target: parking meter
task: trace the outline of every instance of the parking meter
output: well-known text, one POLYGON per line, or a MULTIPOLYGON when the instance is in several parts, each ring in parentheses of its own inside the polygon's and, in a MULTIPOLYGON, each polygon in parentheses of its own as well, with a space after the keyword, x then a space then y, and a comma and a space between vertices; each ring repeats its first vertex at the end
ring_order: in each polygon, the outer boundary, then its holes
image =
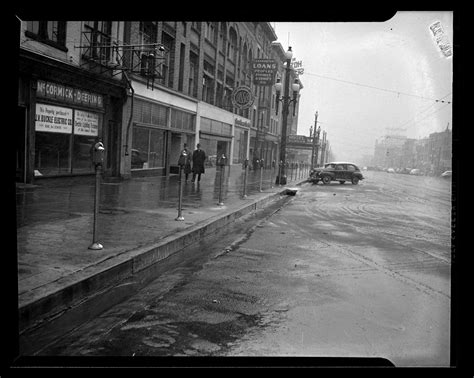
POLYGON ((92 159, 95 166, 102 165, 104 161, 105 149, 102 142, 97 142, 94 146, 92 159))
POLYGON ((103 245, 97 241, 97 222, 99 211, 100 188, 100 184, 102 167, 104 160, 105 149, 102 142, 98 142, 93 146, 92 156, 92 160, 95 166, 96 175, 95 186, 94 206, 93 229, 93 243, 87 248, 93 250, 99 250, 103 249, 103 245))
POLYGON ((220 166, 224 166, 226 165, 226 161, 227 159, 225 155, 226 154, 222 154, 218 159, 217 165, 218 164, 220 166))
POLYGON ((182 167, 186 164, 186 160, 188 155, 186 150, 182 150, 180 156, 178 160, 178 164, 181 168, 182 167))

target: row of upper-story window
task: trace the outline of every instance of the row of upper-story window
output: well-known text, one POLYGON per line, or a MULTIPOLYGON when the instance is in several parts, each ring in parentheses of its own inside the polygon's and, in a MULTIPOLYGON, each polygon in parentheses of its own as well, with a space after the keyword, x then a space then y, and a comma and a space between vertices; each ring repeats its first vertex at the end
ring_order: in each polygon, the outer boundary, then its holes
MULTIPOLYGON (((252 48, 244 42, 240 49, 237 46, 237 33, 233 27, 229 28, 229 37, 227 37, 227 27, 226 22, 192 22, 192 28, 198 31, 204 30, 206 39, 217 44, 218 49, 223 51, 226 45, 227 58, 232 62, 242 62, 241 67, 242 72, 248 77, 243 80, 250 81, 249 65, 253 56, 252 48), (220 37, 217 38, 217 30, 220 37)), ((66 35, 66 21, 27 21, 26 35, 41 42, 50 44, 59 48, 65 49, 66 35)), ((92 45, 107 45, 111 43, 112 21, 84 21, 84 32, 88 34, 88 42, 92 45)), ((139 35, 139 39, 140 43, 145 44, 157 43, 158 35, 158 27, 157 22, 150 21, 140 22, 139 35)), ((174 38, 163 33, 161 42, 165 44, 168 49, 173 50, 174 38)), ((208 68, 208 72, 215 69, 213 65, 205 61, 204 64, 204 69, 208 68)), ((181 22, 181 30, 186 37, 187 22, 181 22)), ((103 49, 102 54, 106 56, 102 58, 110 58, 110 49, 103 49)), ((257 47, 257 58, 263 57, 263 52, 257 47)))
MULTIPOLYGON (((227 22, 192 22, 192 28, 200 33, 203 28, 206 40, 217 46, 218 50, 225 52, 227 57, 233 61, 237 61, 242 56, 245 70, 253 56, 252 49, 245 41, 239 50, 238 45, 238 40, 237 33, 233 27, 229 28, 228 38, 227 35, 227 22)), ((43 42, 51 42, 63 47, 65 46, 66 36, 66 21, 27 21, 27 35, 43 42)), ((94 42, 98 43, 103 42, 110 42, 112 29, 112 21, 84 21, 85 30, 94 34, 94 42)), ((154 21, 140 22, 140 31, 139 31, 141 43, 156 43, 158 34, 158 22, 154 21)), ((264 45, 262 51, 258 46, 256 58, 259 58, 269 54, 269 43, 264 45)), ((181 22, 181 30, 186 37, 187 22, 181 22)))
MULTIPOLYGON (((189 67, 187 95, 198 98, 198 81, 202 79, 202 88, 201 99, 214 105, 228 110, 232 109, 231 93, 237 79, 238 83, 251 86, 251 76, 248 68, 252 57, 252 49, 245 41, 242 47, 237 49, 237 33, 231 26, 227 37, 227 24, 223 22, 192 22, 190 27, 199 33, 203 32, 206 39, 217 46, 218 50, 223 50, 227 45, 227 58, 234 61, 242 61, 241 70, 241 75, 234 75, 237 69, 234 64, 234 72, 230 72, 219 64, 217 78, 213 76, 214 70, 213 64, 204 59, 203 66, 205 73, 203 77, 198 78, 198 69, 199 59, 197 54, 190 51, 189 56, 189 67), (224 70, 228 71, 224 80, 224 70)), ((66 21, 27 21, 26 34, 29 37, 58 48, 65 49, 66 35, 66 21)), ((88 40, 91 45, 110 45, 112 37, 112 21, 84 21, 84 32, 88 34, 88 40)), ((171 60, 171 54, 167 54, 161 65, 159 84, 172 88, 174 83, 172 75, 174 70, 171 64, 174 58, 174 37, 162 31, 161 42, 173 55, 171 60)), ((144 44, 157 43, 158 35, 158 22, 144 21, 139 24, 139 43, 144 44)), ((264 87, 255 87, 254 90, 259 106, 264 99, 274 107, 274 100, 268 101, 272 90, 264 87)), ((185 92, 183 76, 184 59, 179 59, 179 68, 178 91, 185 92)), ((236 111, 242 116, 253 119, 255 115, 247 109, 236 111)), ((187 22, 181 22, 181 32, 186 38, 187 28, 187 22)), ((106 59, 110 57, 110 49, 104 49, 102 53, 106 59)), ((264 52, 257 48, 257 57, 261 57, 264 52)), ((184 45, 181 44, 180 56, 184 51, 184 45)), ((178 29, 176 21, 173 28, 178 29)), ((252 123, 256 125, 256 118, 252 123)))

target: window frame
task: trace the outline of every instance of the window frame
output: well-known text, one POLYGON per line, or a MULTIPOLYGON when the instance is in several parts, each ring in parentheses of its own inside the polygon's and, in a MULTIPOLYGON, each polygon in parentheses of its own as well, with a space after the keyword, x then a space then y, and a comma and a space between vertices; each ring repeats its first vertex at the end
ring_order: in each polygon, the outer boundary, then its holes
POLYGON ((53 47, 65 52, 69 51, 65 44, 66 42, 66 32, 67 21, 27 21, 26 24, 25 36, 41 43, 46 44, 53 47), (56 41, 49 34, 49 26, 52 26, 52 30, 51 33, 54 34, 54 25, 56 25, 56 35, 59 35, 56 41), (38 22, 38 32, 34 32, 32 29, 34 30, 33 23, 38 22))

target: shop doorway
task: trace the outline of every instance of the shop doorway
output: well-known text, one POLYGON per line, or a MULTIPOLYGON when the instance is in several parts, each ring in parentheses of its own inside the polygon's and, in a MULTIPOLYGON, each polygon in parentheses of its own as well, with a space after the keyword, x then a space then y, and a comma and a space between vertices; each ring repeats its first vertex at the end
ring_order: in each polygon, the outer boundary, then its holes
POLYGON ((105 142, 106 152, 106 170, 107 174, 114 177, 118 175, 118 148, 119 144, 118 135, 117 124, 114 120, 109 120, 107 127, 105 142))
POLYGON ((16 182, 26 183, 27 179, 26 175, 27 171, 26 169, 27 157, 26 141, 27 135, 26 128, 27 130, 27 114, 26 107, 20 106, 17 107, 16 128, 16 148, 15 152, 16 158, 16 182))

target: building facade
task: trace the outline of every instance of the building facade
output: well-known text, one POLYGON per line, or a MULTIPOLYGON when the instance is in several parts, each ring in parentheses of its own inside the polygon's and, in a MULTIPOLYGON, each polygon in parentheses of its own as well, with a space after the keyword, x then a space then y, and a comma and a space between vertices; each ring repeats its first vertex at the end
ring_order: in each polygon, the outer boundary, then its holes
POLYGON ((100 51, 90 50, 85 55, 83 50, 75 48, 83 43, 90 46, 92 41, 83 39, 83 33, 87 31, 90 35, 110 41, 120 38, 120 22, 104 22, 25 21, 20 24, 20 45, 18 61, 18 97, 16 134, 16 178, 18 182, 31 183, 37 177, 47 177, 89 174, 95 172, 90 157, 90 148, 99 138, 109 147, 105 159, 104 174, 113 176, 118 174, 120 162, 119 150, 123 103, 126 96, 126 91, 120 77, 113 77, 110 71, 102 72, 94 62, 95 56, 100 51))
MULTIPOLYGON (((95 141, 102 140, 106 150, 103 174, 124 179, 146 175, 167 175, 178 171, 177 160, 184 144, 192 151, 199 142, 208 155, 207 166, 214 166, 218 155, 226 154, 228 164, 241 164, 246 159, 263 158, 267 164, 278 158, 281 128, 281 111, 275 114, 275 91, 272 85, 255 85, 250 64, 255 59, 275 59, 278 67, 275 77, 283 77, 284 52, 281 46, 274 46, 277 36, 269 23, 253 22, 82 21, 21 21, 20 37, 17 148, 17 181, 30 182, 39 177, 92 174, 94 169, 89 153, 95 141), (242 86, 249 87, 254 99, 249 108, 238 107, 232 100, 233 91, 242 86)), ((297 117, 289 116, 289 130, 296 130, 297 117)))

